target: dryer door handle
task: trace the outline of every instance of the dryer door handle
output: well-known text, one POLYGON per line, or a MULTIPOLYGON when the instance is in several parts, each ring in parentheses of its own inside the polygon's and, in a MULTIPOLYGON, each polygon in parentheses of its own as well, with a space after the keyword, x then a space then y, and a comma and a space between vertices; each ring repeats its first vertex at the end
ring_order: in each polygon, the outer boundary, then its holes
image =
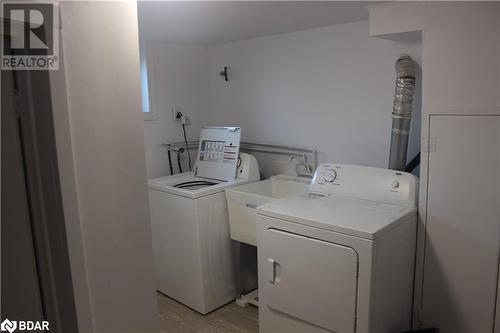
POLYGON ((271 284, 275 284, 279 282, 279 278, 277 276, 277 268, 279 265, 279 263, 275 260, 271 258, 268 258, 268 280, 271 284))

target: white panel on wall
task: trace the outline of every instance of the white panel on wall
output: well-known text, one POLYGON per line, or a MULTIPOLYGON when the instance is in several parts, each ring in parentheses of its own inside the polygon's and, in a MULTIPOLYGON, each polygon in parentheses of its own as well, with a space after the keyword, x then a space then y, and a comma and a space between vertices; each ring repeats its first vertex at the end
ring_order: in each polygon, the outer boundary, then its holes
POLYGON ((455 2, 451 5, 440 2, 427 2, 427 12, 424 34, 425 46, 422 57, 425 64, 424 75, 426 79, 425 92, 425 106, 488 106, 495 105, 499 102, 500 90, 500 79, 494 65, 499 60, 500 20, 500 4, 494 1, 488 2, 455 2))
POLYGON ((421 304, 421 318, 423 327, 437 327, 443 332, 492 332, 493 328, 498 277, 498 261, 500 238, 500 116, 438 116, 431 116, 430 125, 430 135, 436 145, 429 154, 429 167, 426 221, 425 260, 421 304))
MULTIPOLYGON (((385 167, 388 161, 392 106, 395 76, 395 62, 401 53, 408 53, 420 62, 420 45, 405 46, 369 36, 367 20, 346 24, 217 45, 209 48, 209 78, 212 109, 210 119, 212 123, 229 125, 234 124, 242 127, 242 140, 276 143, 297 146, 315 147, 321 151, 320 159, 339 162, 385 167), (218 73, 225 66, 231 67, 233 75, 230 82, 223 81, 218 73)), ((418 87, 409 151, 409 158, 415 156, 420 148, 420 87, 418 87)))

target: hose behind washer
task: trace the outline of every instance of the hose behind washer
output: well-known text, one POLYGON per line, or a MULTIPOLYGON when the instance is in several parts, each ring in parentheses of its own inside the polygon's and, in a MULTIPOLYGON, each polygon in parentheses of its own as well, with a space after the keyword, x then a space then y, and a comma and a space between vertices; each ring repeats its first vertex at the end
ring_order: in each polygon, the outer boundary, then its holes
POLYGON ((186 147, 186 149, 188 157, 188 161, 189 171, 191 171, 192 170, 190 154, 189 147, 187 139, 186 131, 184 122, 182 125, 184 139, 186 147))
POLYGON ((180 157, 180 153, 178 151, 177 156, 177 160, 179 171, 179 173, 182 173, 183 172, 182 169, 180 157))
POLYGON ((167 150, 167 151, 169 167, 170 171, 170 175, 173 175, 174 174, 173 169, 171 155, 171 151, 169 146, 167 150))

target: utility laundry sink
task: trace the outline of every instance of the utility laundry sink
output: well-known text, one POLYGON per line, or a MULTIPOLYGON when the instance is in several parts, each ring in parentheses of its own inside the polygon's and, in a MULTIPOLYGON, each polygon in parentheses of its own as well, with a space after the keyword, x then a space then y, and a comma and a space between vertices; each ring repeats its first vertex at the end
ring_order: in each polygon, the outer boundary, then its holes
POLYGON ((275 175, 268 179, 258 182, 232 187, 226 189, 226 195, 231 238, 238 241, 252 245, 257 246, 256 225, 256 215, 257 207, 285 197, 306 193, 309 187, 310 179, 301 177, 296 177, 284 175, 275 175))

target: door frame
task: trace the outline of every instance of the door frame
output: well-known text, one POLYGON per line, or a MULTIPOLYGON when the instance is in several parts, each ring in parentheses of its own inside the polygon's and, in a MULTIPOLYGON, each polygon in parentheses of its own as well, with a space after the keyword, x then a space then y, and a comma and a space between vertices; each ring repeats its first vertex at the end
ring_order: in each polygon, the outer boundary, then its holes
MULTIPOLYGON (((36 267, 38 273, 44 317, 50 324, 50 331, 63 332, 79 332, 73 289, 70 260, 59 174, 50 84, 49 70, 14 70, 6 71, 2 70, 1 75, 13 75, 14 84, 15 108, 18 115, 18 124, 26 187, 36 267)), ((30 320, 30 318, 9 318, 16 320, 30 320)))
POLYGON ((17 92, 20 114, 20 126, 23 156, 25 167, 25 173, 37 265, 39 272, 42 298, 47 318, 50 322, 51 330, 63 332, 78 332, 77 321, 69 255, 57 159, 57 154, 53 121, 50 85, 48 71, 14 71, 17 83, 17 92))

